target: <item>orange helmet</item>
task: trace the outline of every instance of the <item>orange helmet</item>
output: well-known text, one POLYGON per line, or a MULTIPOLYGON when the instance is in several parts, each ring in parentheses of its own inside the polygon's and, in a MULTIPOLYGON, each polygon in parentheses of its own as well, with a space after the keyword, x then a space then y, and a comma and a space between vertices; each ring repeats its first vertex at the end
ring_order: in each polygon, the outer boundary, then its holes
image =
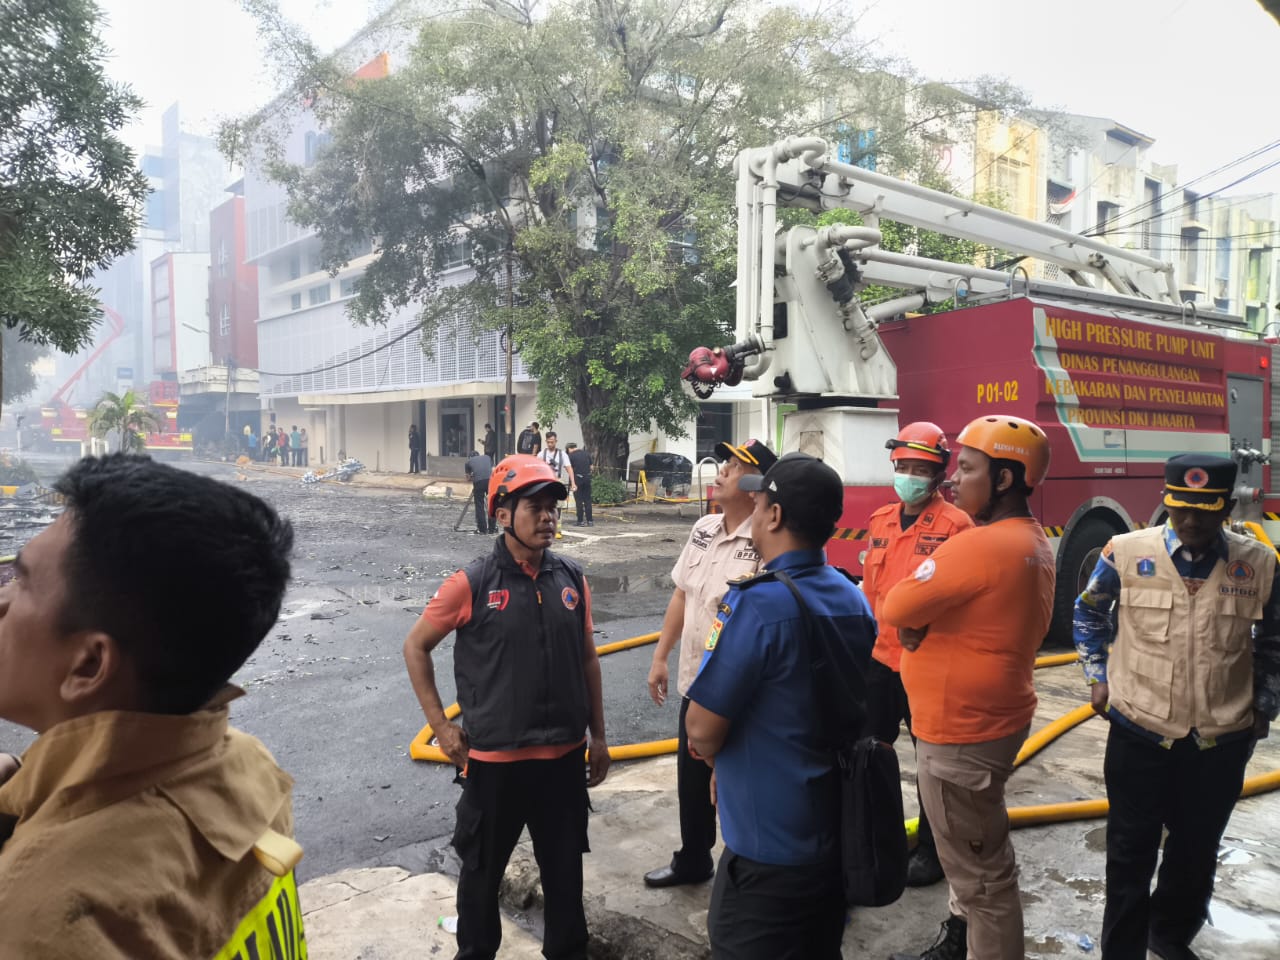
POLYGON ((1018 417, 1001 415, 982 417, 972 421, 963 429, 957 439, 958 444, 978 450, 993 459, 1010 460, 1024 465, 1026 485, 1033 488, 1044 481, 1050 462, 1050 450, 1047 438, 1041 427, 1031 421, 1018 417))
POLYGON ((549 464, 537 457, 525 454, 513 454, 503 459, 493 468, 488 487, 488 515, 493 518, 500 503, 515 495, 528 496, 546 488, 555 488, 558 500, 567 499, 568 493, 563 483, 559 480, 549 464))
POLYGON ((902 428, 896 438, 886 441, 885 447, 891 451, 890 460, 894 462, 905 459, 915 459, 938 463, 945 469, 949 461, 951 454, 945 435, 941 428, 930 422, 921 421, 911 423, 902 428))

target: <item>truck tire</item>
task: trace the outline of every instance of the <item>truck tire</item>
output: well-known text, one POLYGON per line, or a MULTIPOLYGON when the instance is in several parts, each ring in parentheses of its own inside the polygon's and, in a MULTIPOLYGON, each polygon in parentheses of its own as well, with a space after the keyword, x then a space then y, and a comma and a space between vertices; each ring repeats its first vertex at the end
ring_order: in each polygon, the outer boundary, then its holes
POLYGON ((1050 629, 1046 642, 1047 647, 1069 649, 1073 647, 1072 624, 1075 601, 1084 589, 1106 543, 1119 532, 1112 524, 1098 517, 1087 517, 1073 528, 1066 543, 1060 550, 1054 605, 1050 629))

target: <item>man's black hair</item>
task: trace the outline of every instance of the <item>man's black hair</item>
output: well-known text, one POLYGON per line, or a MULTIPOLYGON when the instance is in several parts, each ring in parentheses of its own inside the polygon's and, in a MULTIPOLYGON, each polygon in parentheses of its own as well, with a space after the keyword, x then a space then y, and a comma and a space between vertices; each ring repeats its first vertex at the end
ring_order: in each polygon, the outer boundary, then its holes
POLYGON ((989 475, 991 479, 994 500, 1012 494, 1030 497, 1034 490, 1026 482, 1026 468, 1024 464, 1016 460, 990 458, 989 463, 989 475), (1002 492, 996 492, 1001 470, 1009 470, 1011 474, 1011 483, 1009 488, 1002 492))
POLYGON ((138 673, 145 710, 176 715, 193 712, 209 700, 248 658, 276 622, 289 578, 293 525, 262 500, 235 487, 138 456, 117 454, 81 460, 53 485, 65 498, 73 532, 63 572, 67 591, 63 613, 63 628, 101 630, 114 638, 138 673))

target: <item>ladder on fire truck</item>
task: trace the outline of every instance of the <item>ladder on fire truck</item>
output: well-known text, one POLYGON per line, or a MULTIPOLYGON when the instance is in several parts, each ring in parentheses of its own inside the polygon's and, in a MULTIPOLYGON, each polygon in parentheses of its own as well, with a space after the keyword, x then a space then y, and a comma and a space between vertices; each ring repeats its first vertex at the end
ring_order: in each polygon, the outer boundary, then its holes
MULTIPOLYGON (((771 364, 774 305, 779 298, 810 307, 833 298, 843 327, 857 346, 857 356, 851 356, 852 382, 830 377, 817 391, 782 385, 785 393, 893 397, 897 386, 888 357, 877 362, 876 322, 928 304, 1010 292, 1017 273, 1024 273, 1026 288, 1058 299, 1118 303, 1178 319, 1190 309, 1181 303, 1173 264, 955 196, 879 174, 834 158, 825 139, 789 138, 771 146, 743 151, 736 160, 738 230, 737 343, 723 350, 734 369, 732 378, 759 379, 771 364), (1032 280, 1025 270, 1002 271, 883 250, 878 222, 884 218, 1054 264, 1072 283, 1032 280), (816 213, 842 208, 857 212, 865 225, 793 230, 778 234, 778 206, 804 208, 816 213), (864 307, 853 294, 871 284, 911 291, 904 297, 864 307), (792 260, 815 259, 816 281, 828 290, 776 290, 780 276, 803 287, 812 270, 798 270, 792 260)), ((706 397, 710 382, 692 375, 695 392, 706 397)), ((830 338, 821 344, 829 352, 830 338)))

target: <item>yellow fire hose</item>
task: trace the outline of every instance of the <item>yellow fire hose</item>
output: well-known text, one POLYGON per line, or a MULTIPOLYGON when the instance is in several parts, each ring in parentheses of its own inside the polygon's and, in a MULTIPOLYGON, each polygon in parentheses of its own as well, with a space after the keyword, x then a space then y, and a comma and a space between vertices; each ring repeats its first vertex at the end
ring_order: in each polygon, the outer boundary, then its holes
MULTIPOLYGON (((1009 808, 1010 827, 1015 829, 1043 824, 1102 818, 1108 814, 1108 802, 1105 798, 1009 808)), ((1096 715, 1090 704, 1082 704, 1029 736, 1013 762, 1016 769, 1063 734, 1096 715)), ((672 738, 610 747, 610 757, 615 760, 639 759, 675 754, 679 740, 672 738)), ((410 756, 415 760, 450 763, 445 754, 432 743, 434 734, 428 723, 410 744, 410 756)), ((1241 799, 1280 789, 1280 769, 1246 779, 1241 792, 1241 799)), ((659 634, 654 632, 603 645, 597 648, 598 655, 604 655, 656 642, 659 634)), ((1065 653, 1039 656, 1034 663, 1037 669, 1064 665, 1078 661, 1077 653, 1065 653)), ((906 820, 908 839, 914 841, 918 828, 918 817, 906 820)), ((445 710, 446 719, 454 719, 462 712, 456 701, 445 710)))

